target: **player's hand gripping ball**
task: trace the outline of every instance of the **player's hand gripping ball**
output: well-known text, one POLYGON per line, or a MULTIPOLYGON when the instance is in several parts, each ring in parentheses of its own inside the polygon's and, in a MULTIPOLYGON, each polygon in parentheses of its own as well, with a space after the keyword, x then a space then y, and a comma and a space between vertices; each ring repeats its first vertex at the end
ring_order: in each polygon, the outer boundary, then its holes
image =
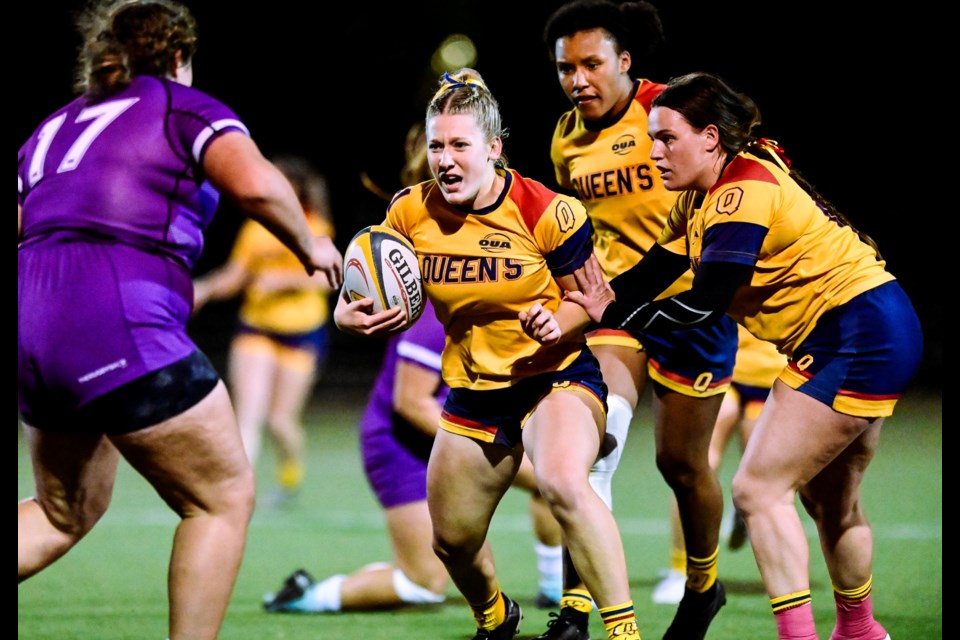
POLYGON ((373 225, 360 230, 352 239, 344 252, 342 296, 348 302, 368 297, 373 300, 373 312, 379 312, 399 305, 404 311, 406 318, 404 329, 412 325, 421 315, 425 303, 420 269, 414 247, 405 237, 388 227, 380 225, 373 225))

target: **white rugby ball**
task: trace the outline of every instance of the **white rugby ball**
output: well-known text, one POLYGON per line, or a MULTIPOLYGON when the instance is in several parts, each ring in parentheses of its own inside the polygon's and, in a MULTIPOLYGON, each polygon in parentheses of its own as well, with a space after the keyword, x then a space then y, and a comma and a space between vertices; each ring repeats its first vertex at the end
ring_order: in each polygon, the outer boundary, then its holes
POLYGON ((386 226, 372 225, 361 230, 352 238, 344 253, 342 295, 347 302, 370 297, 373 301, 373 311, 378 312, 397 306, 402 307, 406 316, 405 328, 411 326, 421 315, 425 303, 420 269, 414 247, 404 236, 386 226))

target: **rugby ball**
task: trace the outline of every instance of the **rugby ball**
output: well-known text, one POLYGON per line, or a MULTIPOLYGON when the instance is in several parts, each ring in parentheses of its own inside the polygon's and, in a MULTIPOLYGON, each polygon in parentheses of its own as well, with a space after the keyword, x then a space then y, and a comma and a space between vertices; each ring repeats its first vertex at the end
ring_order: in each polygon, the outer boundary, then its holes
POLYGON ((367 298, 373 299, 373 313, 398 306, 402 307, 406 316, 405 328, 411 326, 421 315, 425 303, 420 269, 414 247, 404 236, 386 226, 373 225, 360 230, 351 240, 344 253, 342 295, 346 302, 367 298))

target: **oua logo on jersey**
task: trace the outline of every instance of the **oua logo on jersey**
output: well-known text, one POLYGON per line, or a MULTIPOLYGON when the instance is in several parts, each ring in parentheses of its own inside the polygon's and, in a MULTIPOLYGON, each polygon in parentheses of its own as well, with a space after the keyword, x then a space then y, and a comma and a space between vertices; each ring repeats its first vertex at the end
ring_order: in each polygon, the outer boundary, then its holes
POLYGON ((511 249, 512 246, 507 234, 498 232, 488 234, 483 238, 478 243, 482 250, 492 253, 499 253, 511 249))

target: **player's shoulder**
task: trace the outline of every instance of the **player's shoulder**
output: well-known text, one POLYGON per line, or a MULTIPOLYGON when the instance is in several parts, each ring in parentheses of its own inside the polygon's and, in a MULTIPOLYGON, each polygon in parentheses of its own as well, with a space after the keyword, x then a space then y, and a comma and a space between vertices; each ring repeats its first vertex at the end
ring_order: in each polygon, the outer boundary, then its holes
POLYGON ((641 79, 633 97, 634 102, 642 106, 645 112, 649 113, 652 105, 652 101, 666 88, 666 84, 660 83, 647 79, 641 79))
POLYGON ((506 173, 511 181, 509 188, 509 196, 522 211, 544 211, 556 198, 571 198, 553 190, 536 179, 525 177, 515 170, 511 169, 506 173))
POLYGON ((439 193, 433 194, 438 188, 435 180, 430 179, 420 183, 405 187, 395 192, 388 205, 387 211, 404 211, 414 208, 419 208, 423 206, 431 195, 440 195, 439 193))
POLYGON ((742 185, 748 185, 749 183, 777 185, 781 185, 781 176, 787 177, 782 171, 775 170, 772 163, 748 154, 739 154, 730 162, 718 181, 711 190, 715 192, 724 187, 738 183, 742 185))
POLYGON ((514 170, 510 170, 512 181, 509 192, 509 197, 516 205, 528 228, 533 229, 544 215, 550 212, 556 212, 563 220, 581 213, 585 216, 585 209, 582 203, 575 197, 555 191, 534 179, 524 177, 514 170))
POLYGON ((559 116, 554 132, 553 137, 554 143, 572 135, 577 129, 578 118, 579 114, 576 108, 572 108, 559 116))

